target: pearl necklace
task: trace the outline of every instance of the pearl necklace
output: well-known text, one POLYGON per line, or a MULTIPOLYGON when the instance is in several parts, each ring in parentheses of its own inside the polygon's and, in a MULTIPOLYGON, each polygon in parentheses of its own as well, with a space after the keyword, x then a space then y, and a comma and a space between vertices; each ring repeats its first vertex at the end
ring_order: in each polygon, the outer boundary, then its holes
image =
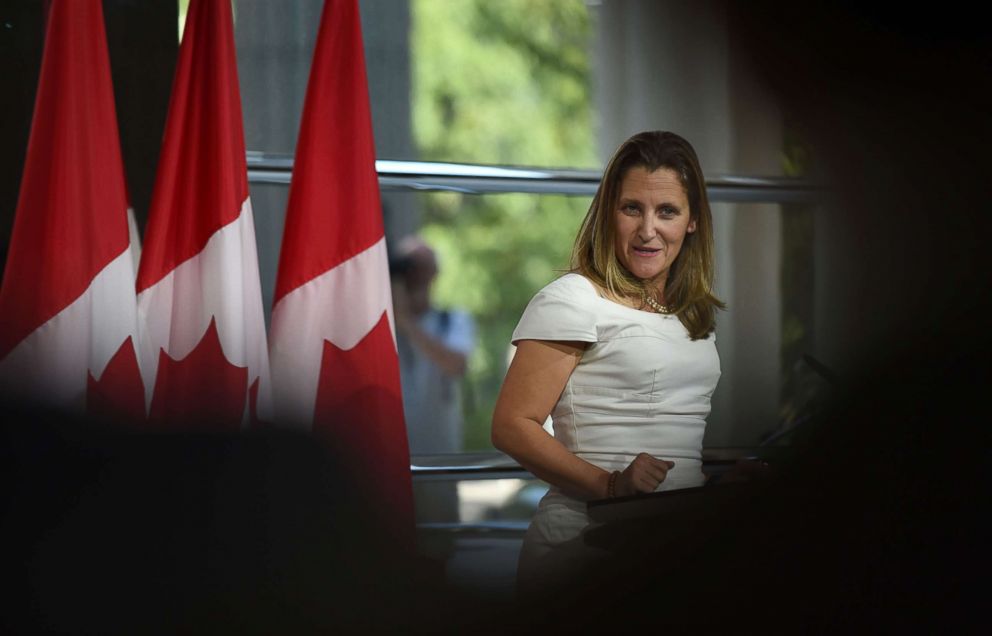
POLYGON ((642 292, 642 301, 652 308, 655 311, 661 314, 669 314, 673 313, 672 309, 669 306, 660 304, 651 297, 646 292, 642 292))

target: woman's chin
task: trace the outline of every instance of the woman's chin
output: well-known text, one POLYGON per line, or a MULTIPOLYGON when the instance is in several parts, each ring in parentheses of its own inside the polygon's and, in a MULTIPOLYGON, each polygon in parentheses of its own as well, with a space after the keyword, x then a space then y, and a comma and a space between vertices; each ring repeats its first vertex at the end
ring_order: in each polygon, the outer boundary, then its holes
POLYGON ((623 265, 623 269, 627 272, 634 278, 641 282, 646 283, 652 282, 658 278, 660 273, 657 269, 653 268, 636 267, 632 268, 623 265))
POLYGON ((662 272, 655 269, 640 269, 639 271, 635 270, 633 273, 636 278, 643 282, 648 283, 656 281, 661 276, 662 272))

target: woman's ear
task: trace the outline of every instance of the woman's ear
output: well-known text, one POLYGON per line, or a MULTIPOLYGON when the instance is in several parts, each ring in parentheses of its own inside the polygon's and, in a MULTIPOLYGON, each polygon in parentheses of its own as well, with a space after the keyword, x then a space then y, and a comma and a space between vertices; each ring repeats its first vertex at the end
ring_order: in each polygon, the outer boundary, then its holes
POLYGON ((697 224, 695 219, 691 219, 689 223, 687 229, 687 233, 695 233, 697 224))

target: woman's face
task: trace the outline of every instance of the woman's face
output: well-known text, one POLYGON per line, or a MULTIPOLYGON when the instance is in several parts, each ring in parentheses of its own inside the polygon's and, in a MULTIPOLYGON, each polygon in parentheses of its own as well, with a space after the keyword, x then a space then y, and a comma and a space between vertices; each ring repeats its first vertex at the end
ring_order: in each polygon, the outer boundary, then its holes
POLYGON ((615 255, 622 265, 637 278, 650 281, 664 281, 671 266, 675 261, 682 247, 686 234, 696 231, 696 221, 692 220, 685 190, 675 171, 668 168, 660 168, 651 173, 641 165, 628 169, 622 180, 619 199, 614 213, 616 226, 615 245, 615 255))

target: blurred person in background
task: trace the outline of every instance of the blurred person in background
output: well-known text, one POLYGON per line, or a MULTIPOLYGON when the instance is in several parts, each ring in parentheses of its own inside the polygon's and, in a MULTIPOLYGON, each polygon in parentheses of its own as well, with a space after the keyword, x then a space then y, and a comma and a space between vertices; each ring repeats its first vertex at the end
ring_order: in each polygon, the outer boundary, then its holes
POLYGON ((470 316, 463 311, 438 309, 432 305, 431 290, 439 271, 436 253, 419 237, 407 236, 398 243, 392 266, 394 307, 403 391, 404 411, 412 455, 458 452, 462 450, 463 422, 460 382, 467 370, 468 358, 474 346, 475 326, 470 316))

